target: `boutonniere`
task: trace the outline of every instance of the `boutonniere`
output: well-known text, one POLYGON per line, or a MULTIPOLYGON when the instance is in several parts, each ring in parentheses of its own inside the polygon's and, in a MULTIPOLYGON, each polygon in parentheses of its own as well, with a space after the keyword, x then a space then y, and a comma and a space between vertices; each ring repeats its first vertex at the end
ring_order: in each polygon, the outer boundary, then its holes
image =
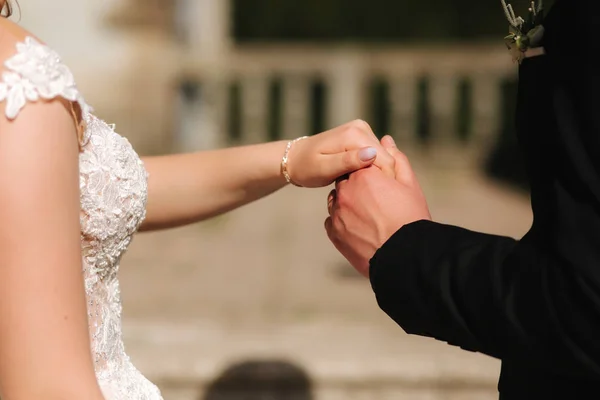
POLYGON ((543 18, 544 20, 543 0, 531 1, 528 11, 528 16, 527 20, 517 16, 510 4, 506 3, 506 0, 501 0, 505 14, 509 23, 509 35, 504 38, 506 44, 515 62, 521 63, 524 58, 544 54, 544 48, 539 46, 544 35, 543 18))

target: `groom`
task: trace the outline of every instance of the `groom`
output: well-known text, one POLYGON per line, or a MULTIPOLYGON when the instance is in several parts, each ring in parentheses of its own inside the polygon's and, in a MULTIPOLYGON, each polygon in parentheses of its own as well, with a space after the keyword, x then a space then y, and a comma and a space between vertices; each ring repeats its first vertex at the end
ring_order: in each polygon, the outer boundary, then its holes
POLYGON ((529 232, 520 240, 474 232, 432 221, 423 193, 407 159, 388 136, 382 142, 396 158, 396 179, 389 178, 374 167, 360 171, 337 183, 329 198, 329 217, 325 224, 329 237, 336 247, 360 273, 370 278, 379 306, 408 333, 435 338, 470 351, 480 352, 503 360, 499 386, 500 398, 505 400, 570 399, 600 399, 600 60, 600 0, 557 0, 544 21, 544 36, 535 57, 525 58, 519 66, 519 88, 517 118, 517 132, 529 170, 534 221, 529 232))

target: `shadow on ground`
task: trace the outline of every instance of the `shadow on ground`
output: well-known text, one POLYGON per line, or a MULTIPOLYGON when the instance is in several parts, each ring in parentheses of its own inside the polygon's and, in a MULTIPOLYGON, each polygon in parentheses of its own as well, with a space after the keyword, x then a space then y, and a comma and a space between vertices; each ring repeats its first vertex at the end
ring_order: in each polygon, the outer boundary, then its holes
POLYGON ((209 384, 205 393, 199 400, 260 400, 264 399, 275 400, 313 400, 311 380, 306 372, 300 367, 290 362, 278 360, 249 360, 232 365, 220 374, 214 381, 209 384))

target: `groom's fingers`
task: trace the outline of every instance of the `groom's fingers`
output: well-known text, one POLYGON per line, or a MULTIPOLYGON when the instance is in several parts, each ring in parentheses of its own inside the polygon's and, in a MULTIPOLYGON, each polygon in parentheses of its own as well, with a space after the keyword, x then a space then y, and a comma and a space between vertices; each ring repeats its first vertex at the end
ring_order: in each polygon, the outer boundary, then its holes
POLYGON ((328 237, 337 249, 339 244, 339 241, 336 236, 334 232, 333 224, 333 220, 332 217, 328 217, 325 221, 324 226, 328 237))
POLYGON ((335 232, 333 221, 332 217, 328 217, 325 221, 324 225, 329 239, 337 250, 341 253, 343 254, 344 250, 343 246, 341 242, 337 236, 335 232))
POLYGON ((396 180, 403 183, 407 184, 411 184, 414 180, 414 173, 407 156, 398 149, 394 140, 390 135, 383 137, 381 143, 382 145, 387 151, 395 160, 395 172, 396 180))
POLYGON ((389 135, 385 135, 381 140, 381 143, 383 147, 387 149, 392 148, 397 148, 396 144, 393 138, 389 135))
POLYGON ((328 214, 331 216, 335 202, 336 198, 336 191, 334 188, 329 194, 327 200, 327 204, 328 214))
POLYGON ((332 231, 333 223, 331 216, 325 219, 324 225, 325 229, 330 239, 331 239, 331 237, 330 235, 332 231))
POLYGON ((340 179, 336 180, 335 185, 335 190, 338 191, 348 182, 349 178, 349 176, 348 176, 344 179, 340 179))

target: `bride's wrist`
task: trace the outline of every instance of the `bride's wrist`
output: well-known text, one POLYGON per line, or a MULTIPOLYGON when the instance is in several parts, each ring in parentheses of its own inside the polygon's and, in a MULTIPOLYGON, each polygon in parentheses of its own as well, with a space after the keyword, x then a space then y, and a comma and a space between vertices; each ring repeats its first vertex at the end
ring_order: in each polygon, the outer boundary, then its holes
POLYGON ((308 138, 308 136, 304 136, 288 141, 286 144, 280 164, 280 171, 287 184, 291 184, 298 187, 303 187, 298 182, 294 180, 293 172, 290 167, 290 162, 297 152, 294 152, 294 150, 297 146, 298 142, 308 138))

